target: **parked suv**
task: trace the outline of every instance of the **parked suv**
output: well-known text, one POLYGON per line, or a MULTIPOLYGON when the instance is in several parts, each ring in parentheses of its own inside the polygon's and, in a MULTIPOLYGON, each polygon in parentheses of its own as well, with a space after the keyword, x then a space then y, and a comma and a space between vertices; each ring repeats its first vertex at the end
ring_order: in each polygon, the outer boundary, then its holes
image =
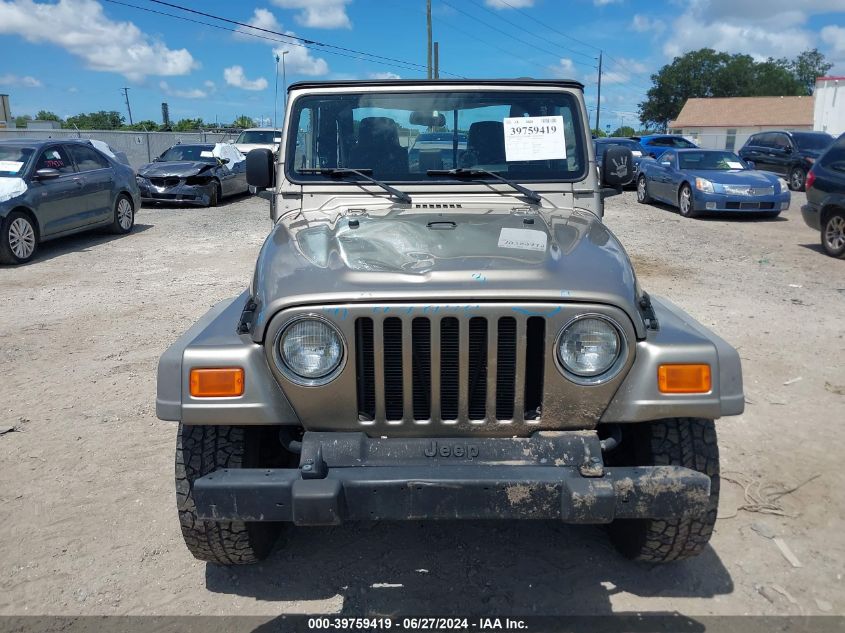
POLYGON ((807 173, 821 154, 834 140, 832 136, 823 132, 769 131, 751 135, 739 152, 740 157, 754 164, 755 168, 781 175, 786 179, 791 190, 804 191, 807 173))
POLYGON ((663 563, 696 555, 706 547, 716 519, 720 474, 714 418, 742 413, 744 403, 738 352, 673 304, 643 292, 624 247, 602 222, 603 199, 631 181, 631 150, 617 146, 606 148, 599 183, 581 83, 570 81, 504 80, 301 82, 290 87, 280 156, 254 149, 247 157, 248 181, 271 200, 274 225, 261 250, 249 289, 213 308, 161 356, 158 373, 157 416, 177 423, 176 484, 179 518, 185 542, 196 558, 220 564, 249 564, 267 555, 282 527, 400 519, 552 519, 564 522, 609 524, 614 543, 631 558, 663 563), (450 169, 412 165, 401 139, 409 129, 417 134, 432 129, 452 135, 450 169), (468 139, 458 162, 462 134, 468 139))
POLYGON ((805 223, 812 228, 821 231, 821 245, 827 254, 834 257, 845 258, 845 135, 843 133, 815 163, 807 175, 806 182, 807 203, 801 210, 805 223))

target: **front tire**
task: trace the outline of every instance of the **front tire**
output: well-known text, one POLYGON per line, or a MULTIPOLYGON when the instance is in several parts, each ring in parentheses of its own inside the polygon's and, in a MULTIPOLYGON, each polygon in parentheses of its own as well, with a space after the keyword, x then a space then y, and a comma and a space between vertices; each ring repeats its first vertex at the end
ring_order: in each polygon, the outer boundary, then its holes
POLYGON ((611 539, 616 548, 626 557, 636 560, 657 563, 676 561, 696 556, 704 550, 710 540, 716 519, 720 487, 719 454, 713 420, 693 418, 675 418, 629 425, 623 430, 622 445, 608 455, 609 466, 641 466, 662 465, 681 466, 707 474, 712 482, 707 511, 701 517, 678 519, 628 519, 615 521, 609 526, 611 539))
POLYGON ((678 205, 680 213, 683 217, 692 218, 698 217, 699 213, 694 208, 692 193, 691 188, 688 183, 684 183, 679 191, 678 198, 678 205))
POLYGON ((821 244, 826 254, 833 257, 840 258, 845 258, 845 211, 837 209, 828 215, 822 227, 821 234, 821 244))
POLYGON ((113 221, 109 228, 111 233, 118 234, 126 234, 130 232, 134 226, 135 210, 132 200, 126 194, 120 194, 116 200, 115 204, 113 221))
POLYGON ((639 203, 646 204, 650 203, 652 200, 651 196, 648 194, 647 183, 647 179, 642 173, 637 180, 637 199, 639 203))
POLYGON ((255 563, 265 558, 269 554, 278 538, 280 527, 277 523, 226 521, 221 522, 205 521, 198 518, 193 495, 193 487, 196 480, 220 468, 246 468, 259 466, 259 453, 261 445, 261 427, 208 426, 179 425, 177 439, 175 470, 178 515, 184 540, 190 552, 196 559, 222 565, 242 565, 255 563))
POLYGON ((790 170, 788 181, 789 189, 793 191, 804 191, 806 179, 806 171, 799 167, 795 167, 790 170))
POLYGON ((210 192, 208 207, 217 207, 222 197, 221 184, 215 181, 212 185, 211 194, 210 192))
POLYGON ((26 263, 34 257, 38 244, 38 234, 36 225, 28 215, 19 211, 13 211, 4 219, 0 219, 0 263, 14 265, 26 263))

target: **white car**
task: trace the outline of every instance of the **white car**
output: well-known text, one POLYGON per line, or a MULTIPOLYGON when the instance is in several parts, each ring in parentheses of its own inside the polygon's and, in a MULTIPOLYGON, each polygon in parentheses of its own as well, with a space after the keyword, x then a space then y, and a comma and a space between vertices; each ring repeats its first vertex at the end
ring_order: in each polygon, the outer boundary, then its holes
POLYGON ((261 148, 270 150, 275 153, 278 150, 281 139, 281 131, 270 128, 250 128, 242 131, 234 143, 235 147, 245 155, 251 150, 261 148))

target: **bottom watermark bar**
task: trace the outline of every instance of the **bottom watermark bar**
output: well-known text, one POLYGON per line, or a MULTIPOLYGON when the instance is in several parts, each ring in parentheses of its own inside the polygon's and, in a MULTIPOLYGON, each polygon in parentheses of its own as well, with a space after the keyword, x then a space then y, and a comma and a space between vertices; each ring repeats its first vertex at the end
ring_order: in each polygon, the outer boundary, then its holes
POLYGON ((393 631, 401 633, 416 631, 473 631, 479 633, 491 633, 501 631, 517 631, 538 633, 845 633, 845 616, 687 616, 675 613, 648 614, 622 613, 614 615, 578 616, 390 616, 299 615, 265 616, 0 616, 0 633, 274 633, 330 631, 393 631))

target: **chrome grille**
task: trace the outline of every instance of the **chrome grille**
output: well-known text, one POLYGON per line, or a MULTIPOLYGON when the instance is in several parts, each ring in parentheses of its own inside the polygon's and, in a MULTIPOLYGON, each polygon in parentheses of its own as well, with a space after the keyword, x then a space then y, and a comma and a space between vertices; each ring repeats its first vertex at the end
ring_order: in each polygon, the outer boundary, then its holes
POLYGON ((772 195, 774 194, 774 186, 765 186, 761 187, 742 185, 724 185, 724 192, 729 195, 749 196, 772 195))
POLYGON ((538 423, 541 417, 546 343, 546 321, 544 317, 530 316, 483 317, 466 315, 416 317, 376 315, 355 320, 355 348, 358 418, 361 423, 414 424, 470 422, 474 424, 520 422, 538 423))

